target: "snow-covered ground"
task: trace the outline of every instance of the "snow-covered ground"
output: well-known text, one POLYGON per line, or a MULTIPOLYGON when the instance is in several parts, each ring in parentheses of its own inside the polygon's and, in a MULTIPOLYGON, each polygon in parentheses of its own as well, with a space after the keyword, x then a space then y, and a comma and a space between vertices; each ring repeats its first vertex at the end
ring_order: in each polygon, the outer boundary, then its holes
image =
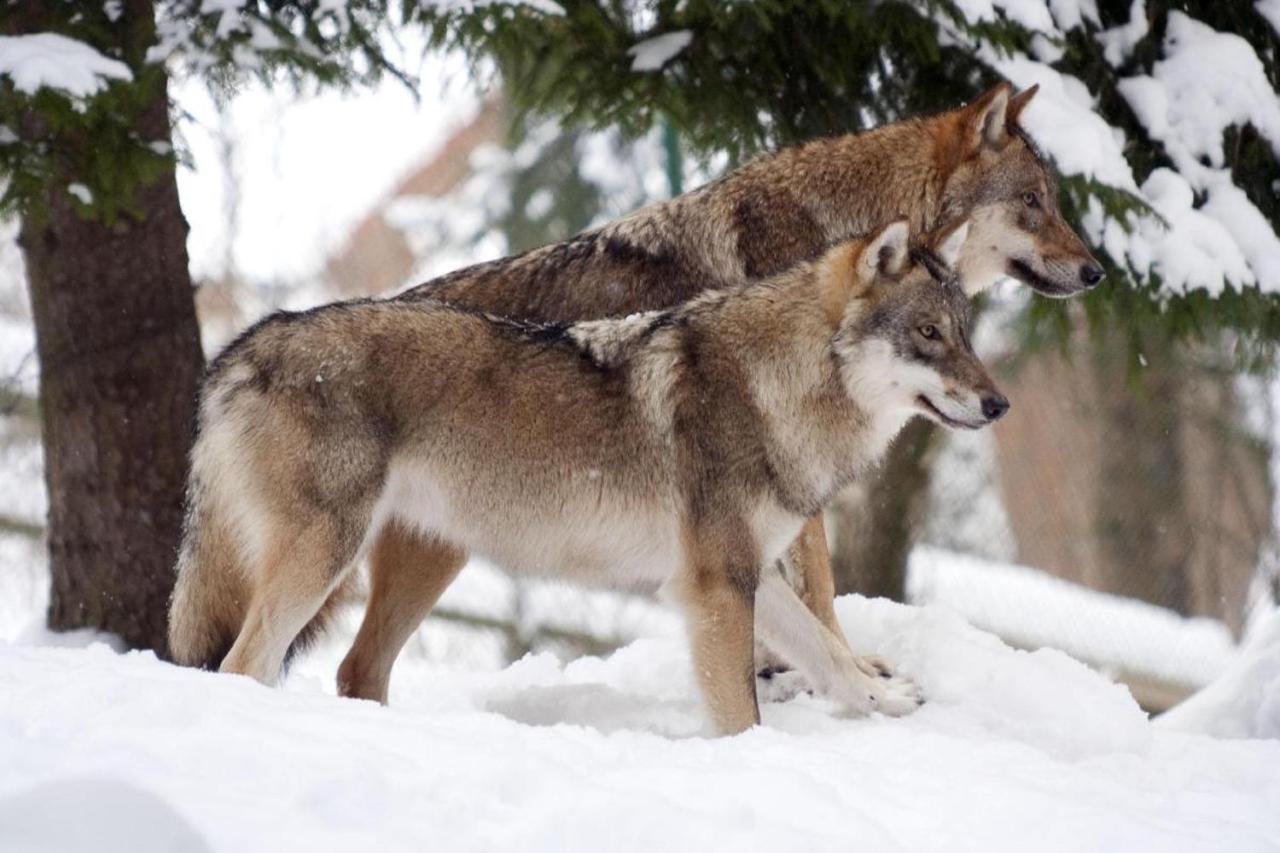
POLYGON ((564 666, 545 654, 487 674, 410 661, 395 672, 390 708, 330 696, 333 667, 344 649, 334 643, 303 660, 280 691, 244 679, 175 668, 142 653, 119 654, 107 648, 0 647, 0 850, 601 850, 704 849, 815 850, 1121 850, 1260 851, 1280 848, 1280 741, 1229 741, 1152 726, 1125 691, 1059 652, 1017 652, 944 611, 849 597, 839 601, 841 619, 857 645, 895 658, 922 686, 931 701, 909 719, 840 719, 826 702, 806 695, 765 705, 763 727, 720 741, 701 737, 702 716, 679 632, 637 641, 606 659, 583 658, 564 666))
POLYGON ((1227 627, 1217 619, 1187 618, 1157 605, 1093 590, 1032 568, 994 561, 920 545, 911 554, 908 578, 908 600, 920 604, 943 604, 974 624, 1024 648, 1054 647, 1101 668, 1137 673, 1190 690, 1212 682, 1239 652, 1227 627))

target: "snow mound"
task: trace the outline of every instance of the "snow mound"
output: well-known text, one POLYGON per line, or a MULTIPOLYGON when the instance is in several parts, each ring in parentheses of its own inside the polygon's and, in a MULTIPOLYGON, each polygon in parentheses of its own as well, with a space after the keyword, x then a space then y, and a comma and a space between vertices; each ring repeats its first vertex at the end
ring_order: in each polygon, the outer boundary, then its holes
POLYGON ((917 604, 944 604, 981 629, 993 632, 1022 648, 1054 647, 1095 666, 1144 674, 1192 689, 1203 687, 1218 677, 1237 651, 1229 629, 1215 619, 1185 617, 1155 605, 1090 589, 1032 568, 996 562, 927 546, 917 546, 910 555, 908 585, 910 600, 917 604))
POLYGON ((1280 611, 1276 611, 1259 628, 1239 657, 1222 674, 1218 680, 1159 718, 1160 725, 1171 730, 1198 732, 1226 738, 1280 738, 1280 611))
MULTIPOLYGON (((531 656, 499 672, 458 671, 407 659, 396 672, 390 708, 330 696, 336 647, 305 658, 280 691, 240 678, 171 667, 147 654, 0 645, 0 809, 25 815, 15 832, 43 826, 35 812, 74 814, 82 824, 114 825, 103 811, 129 817, 118 822, 186 840, 176 848, 220 850, 599 850, 703 849, 787 850, 949 850, 1022 851, 1172 849, 1199 851, 1276 849, 1280 808, 1280 741, 1226 741, 1152 728, 1124 691, 1061 654, 1017 652, 943 611, 846 597, 837 603, 842 620, 861 650, 895 656, 931 697, 918 714, 902 719, 840 719, 825 700, 805 695, 763 707, 764 725, 735 738, 701 739, 703 719, 683 641, 678 635, 643 638, 607 658, 582 658, 564 666, 549 655, 531 656)), ((102 833, 95 850, 147 850, 139 839, 102 833)))
POLYGON ((184 818, 157 796, 118 778, 71 779, 43 784, 0 801, 0 849, 14 853, 81 853, 88 850, 125 851, 132 853, 168 853, 174 851, 201 853, 210 849, 184 818))
POLYGON ((969 738, 1017 740, 1062 758, 1077 759, 1123 752, 1140 753, 1151 744, 1147 718, 1124 686, 1109 681, 1068 655, 1050 648, 1030 652, 1012 649, 993 635, 971 627, 957 615, 942 608, 918 608, 848 595, 837 600, 838 615, 855 649, 872 649, 893 661, 921 687, 929 703, 909 722, 969 738))

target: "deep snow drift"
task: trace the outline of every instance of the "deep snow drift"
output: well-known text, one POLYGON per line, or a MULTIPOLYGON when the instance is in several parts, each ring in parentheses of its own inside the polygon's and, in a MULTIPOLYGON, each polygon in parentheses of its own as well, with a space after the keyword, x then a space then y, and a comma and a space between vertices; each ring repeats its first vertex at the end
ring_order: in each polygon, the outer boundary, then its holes
POLYGON ((650 850, 654 849, 891 850, 1277 850, 1280 842, 1280 741, 1220 740, 1153 727, 1125 691, 1058 651, 1015 651, 945 611, 847 597, 837 605, 854 644, 893 658, 922 685, 931 702, 909 719, 840 719, 825 701, 805 695, 764 705, 764 726, 736 738, 699 738, 702 718, 683 641, 677 634, 639 640, 606 659, 584 658, 563 666, 549 656, 529 657, 498 673, 459 672, 408 659, 394 675, 390 708, 329 696, 334 665, 345 649, 331 643, 301 662, 283 690, 266 689, 246 679, 178 669, 144 654, 117 654, 101 644, 84 649, 0 645, 0 849, 129 850, 650 850))

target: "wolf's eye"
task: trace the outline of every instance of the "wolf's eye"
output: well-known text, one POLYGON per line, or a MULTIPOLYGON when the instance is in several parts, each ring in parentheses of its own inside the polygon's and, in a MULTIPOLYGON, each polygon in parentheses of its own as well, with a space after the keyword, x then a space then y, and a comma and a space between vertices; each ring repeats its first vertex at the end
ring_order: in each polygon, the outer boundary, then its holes
POLYGON ((938 330, 936 326, 932 324, 925 324, 917 328, 922 337, 928 340, 939 340, 939 335, 938 330))
POLYGON ((1027 206, 1033 208, 1039 207, 1039 198, 1038 193, 1032 191, 1028 191, 1023 194, 1022 199, 1027 206))

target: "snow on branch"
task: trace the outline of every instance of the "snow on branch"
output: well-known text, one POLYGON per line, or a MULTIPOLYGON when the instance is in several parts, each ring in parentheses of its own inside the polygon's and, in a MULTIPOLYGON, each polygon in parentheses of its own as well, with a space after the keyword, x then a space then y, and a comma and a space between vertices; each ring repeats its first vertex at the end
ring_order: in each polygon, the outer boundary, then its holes
POLYGON ((687 47, 692 42, 692 33, 688 30, 678 30, 650 38, 637 43, 627 50, 627 54, 632 57, 631 70, 635 72, 657 71, 687 47))
POLYGON ((544 14, 561 16, 565 14, 564 9, 552 0, 427 0, 419 5, 429 7, 438 12, 447 13, 469 13, 483 7, 521 7, 544 14))
POLYGON ((8 76, 18 91, 31 96, 41 89, 55 89, 76 98, 87 98, 104 89, 110 80, 132 81, 132 74, 124 63, 107 57, 82 42, 54 33, 40 33, 28 35, 0 37, 0 74, 8 76))

